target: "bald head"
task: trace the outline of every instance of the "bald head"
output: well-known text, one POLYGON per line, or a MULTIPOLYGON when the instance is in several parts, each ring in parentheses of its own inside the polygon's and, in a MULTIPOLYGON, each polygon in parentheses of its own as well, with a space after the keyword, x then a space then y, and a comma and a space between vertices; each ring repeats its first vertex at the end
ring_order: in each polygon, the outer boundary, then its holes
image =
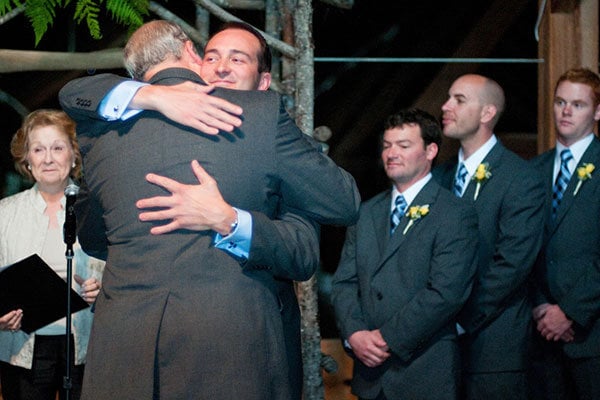
POLYGON ((495 110, 495 114, 491 122, 492 127, 496 125, 505 107, 505 96, 502 87, 494 80, 484 76, 475 74, 466 74, 457 79, 468 83, 473 87, 481 104, 485 106, 490 105, 494 106, 495 110))
POLYGON ((460 77, 454 81, 448 92, 448 99, 442 106, 442 119, 444 135, 460 141, 466 158, 484 144, 494 133, 494 128, 504 108, 504 94, 502 88, 493 80, 483 76, 474 74, 468 74, 460 77))

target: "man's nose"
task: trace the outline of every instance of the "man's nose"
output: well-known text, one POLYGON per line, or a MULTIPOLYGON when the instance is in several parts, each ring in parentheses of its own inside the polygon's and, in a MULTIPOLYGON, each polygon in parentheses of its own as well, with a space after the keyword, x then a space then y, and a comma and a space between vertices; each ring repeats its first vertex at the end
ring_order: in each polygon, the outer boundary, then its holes
POLYGON ((441 108, 442 111, 448 111, 450 108, 450 103, 451 99, 450 98, 445 102, 444 103, 441 108))
POLYGON ((229 69, 229 64, 227 60, 220 60, 217 66, 217 72, 220 73, 220 74, 229 72, 230 68, 229 69))
POLYGON ((387 149, 386 150, 386 154, 388 159, 396 159, 398 156, 398 149, 396 146, 392 146, 387 149))

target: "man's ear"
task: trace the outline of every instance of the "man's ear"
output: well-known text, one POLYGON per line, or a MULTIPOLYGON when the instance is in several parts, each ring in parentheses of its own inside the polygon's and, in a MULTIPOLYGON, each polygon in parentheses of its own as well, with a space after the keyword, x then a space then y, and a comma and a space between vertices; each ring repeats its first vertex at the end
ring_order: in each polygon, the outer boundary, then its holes
POLYGON ((437 155, 439 151, 439 146, 435 143, 431 143, 426 146, 426 158, 431 161, 433 161, 437 155))
POLYGON ((271 81, 271 73, 269 72, 262 72, 264 73, 260 73, 260 75, 257 89, 260 90, 266 90, 270 87, 271 81))
POLYGON ((491 104, 488 104, 483 106, 481 116, 481 122, 486 123, 487 123, 493 120, 497 113, 497 109, 495 105, 491 104))
POLYGON ((595 122, 600 121, 600 105, 599 103, 596 107, 594 115, 594 120, 597 121, 595 122))
POLYGON ((184 50, 185 56, 187 56, 191 62, 196 63, 194 64, 202 65, 202 59, 196 50, 194 43, 190 40, 189 40, 185 42, 184 46, 184 50))

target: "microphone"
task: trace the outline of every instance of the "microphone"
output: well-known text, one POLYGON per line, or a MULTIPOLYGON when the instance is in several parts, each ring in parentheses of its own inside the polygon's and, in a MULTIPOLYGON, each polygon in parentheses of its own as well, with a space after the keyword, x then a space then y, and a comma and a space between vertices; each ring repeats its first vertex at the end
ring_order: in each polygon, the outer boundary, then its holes
POLYGON ((63 227, 63 233, 64 241, 68 246, 72 246, 75 242, 76 238, 76 219, 74 207, 74 204, 76 200, 76 197, 79 191, 79 187, 74 184, 70 184, 65 188, 64 193, 66 197, 66 201, 65 220, 63 227))

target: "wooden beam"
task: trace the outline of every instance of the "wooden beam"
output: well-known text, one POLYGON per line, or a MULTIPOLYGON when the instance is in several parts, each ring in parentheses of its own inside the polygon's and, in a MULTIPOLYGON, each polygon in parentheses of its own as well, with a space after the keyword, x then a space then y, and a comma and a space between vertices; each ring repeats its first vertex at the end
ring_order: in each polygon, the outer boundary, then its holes
MULTIPOLYGON (((526 7, 526 2, 519 0, 494 0, 486 12, 465 38, 459 48, 452 54, 452 58, 481 57, 487 57, 502 39, 503 35, 507 32, 526 7)), ((439 114, 442 106, 447 99, 447 93, 454 80, 464 74, 476 72, 481 64, 471 63, 448 63, 443 66, 437 75, 425 89, 413 105, 426 110, 435 115, 439 114)), ((456 155, 458 144, 452 140, 445 140, 438 156, 440 162, 456 155)))
POLYGON ((352 8, 354 4, 354 0, 319 0, 323 3, 335 6, 339 8, 347 9, 351 9, 352 8))
MULTIPOLYGON (((518 0, 495 0, 489 7, 487 11, 472 29, 456 51, 452 54, 452 58, 485 57, 489 55, 525 7, 525 2, 518 0)), ((414 107, 420 107, 436 115, 447 98, 447 93, 453 81, 461 75, 476 71, 480 64, 472 63, 450 63, 444 65, 437 75, 414 103, 414 107)))
POLYGON ((32 71, 82 70, 89 69, 110 69, 123 68, 123 60, 122 49, 111 49, 86 53, 51 52, 19 50, 0 49, 0 73, 32 71))
MULTIPOLYGON (((571 68, 582 66, 598 72, 598 0, 579 0, 557 1, 553 0, 545 7, 540 27, 540 39, 538 49, 538 56, 545 61, 538 66, 538 135, 537 148, 540 153, 550 148, 554 147, 556 138, 552 112, 554 88, 555 83, 562 73, 571 68)), ((540 6, 544 4, 544 0, 539 0, 540 6)))

